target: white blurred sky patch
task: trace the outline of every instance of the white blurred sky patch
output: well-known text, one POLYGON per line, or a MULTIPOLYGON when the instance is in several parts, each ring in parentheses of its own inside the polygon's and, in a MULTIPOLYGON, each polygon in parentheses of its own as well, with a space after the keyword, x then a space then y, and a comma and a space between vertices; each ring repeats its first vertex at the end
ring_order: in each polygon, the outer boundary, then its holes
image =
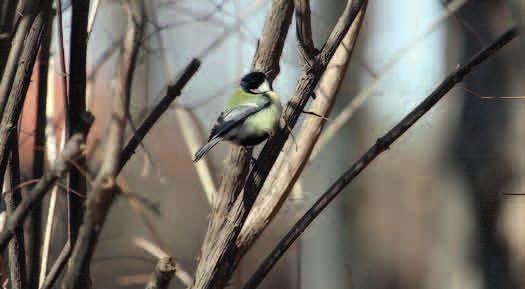
MULTIPOLYGON (((444 55, 446 31, 441 27, 429 35, 403 57, 387 74, 372 97, 369 99, 370 109, 379 119, 392 119, 397 120, 409 111, 429 92, 433 89, 442 78, 445 71, 444 55)), ((443 8, 439 1, 403 0, 401 1, 379 0, 370 2, 368 16, 370 28, 369 41, 365 50, 365 58, 368 64, 376 71, 381 70, 382 66, 390 60, 398 50, 402 48, 424 30, 434 18, 443 12, 443 8)))

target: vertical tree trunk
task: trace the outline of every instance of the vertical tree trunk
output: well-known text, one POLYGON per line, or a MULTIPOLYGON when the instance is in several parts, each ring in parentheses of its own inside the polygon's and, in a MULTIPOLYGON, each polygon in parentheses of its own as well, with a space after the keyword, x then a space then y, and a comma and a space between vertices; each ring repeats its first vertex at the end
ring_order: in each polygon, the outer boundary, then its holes
MULTIPOLYGON (((507 247, 497 228, 498 218, 501 212, 501 197, 513 180, 512 166, 510 150, 506 147, 510 125, 512 102, 480 99, 478 94, 464 93, 463 106, 455 133, 453 148, 456 161, 465 178, 474 216, 474 222, 476 233, 476 239, 472 242, 482 278, 484 289, 505 289, 516 288, 510 272, 507 247)), ((472 27, 468 29, 462 29, 464 42, 463 57, 467 58, 471 55, 482 45, 480 41, 488 41, 494 38, 502 30, 501 19, 507 15, 504 9, 504 1, 471 1, 460 12, 459 16, 472 27)), ((508 95, 509 81, 512 75, 507 75, 505 65, 510 59, 504 54, 500 54, 465 80, 465 87, 486 96, 508 95)))
MULTIPOLYGON (((37 79, 36 109, 33 156, 32 178, 37 179, 43 176, 45 165, 45 140, 46 111, 48 75, 52 28, 52 25, 47 25, 42 36, 42 44, 38 58, 37 79)), ((27 269, 28 289, 38 289, 38 279, 40 268, 40 256, 42 241, 42 224, 43 214, 41 202, 33 209, 29 218, 26 235, 27 269)), ((52 11, 51 2, 47 2, 48 6, 44 8, 49 18, 49 22, 52 23, 52 11)))

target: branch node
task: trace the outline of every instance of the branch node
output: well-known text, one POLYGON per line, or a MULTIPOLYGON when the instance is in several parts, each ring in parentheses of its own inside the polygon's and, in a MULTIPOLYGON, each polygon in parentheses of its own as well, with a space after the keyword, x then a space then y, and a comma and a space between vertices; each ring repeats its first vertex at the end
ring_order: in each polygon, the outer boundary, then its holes
POLYGON ((378 147, 380 151, 385 151, 390 149, 389 142, 384 138, 386 137, 381 137, 376 140, 377 147, 378 147))

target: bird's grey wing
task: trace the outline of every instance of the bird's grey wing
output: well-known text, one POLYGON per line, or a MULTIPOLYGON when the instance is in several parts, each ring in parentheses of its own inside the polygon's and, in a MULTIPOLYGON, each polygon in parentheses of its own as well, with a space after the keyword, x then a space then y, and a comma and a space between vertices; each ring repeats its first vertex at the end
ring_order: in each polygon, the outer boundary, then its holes
POLYGON ((224 112, 220 115, 211 131, 210 136, 208 141, 216 137, 222 137, 233 128, 237 125, 243 121, 248 117, 260 111, 265 108, 271 104, 271 99, 264 98, 256 102, 253 102, 240 104, 224 112))

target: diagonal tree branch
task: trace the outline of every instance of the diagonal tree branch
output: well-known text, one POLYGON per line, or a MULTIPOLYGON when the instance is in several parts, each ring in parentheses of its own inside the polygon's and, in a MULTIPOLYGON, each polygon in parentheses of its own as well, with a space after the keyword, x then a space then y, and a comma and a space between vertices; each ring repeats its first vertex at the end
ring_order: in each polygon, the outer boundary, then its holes
POLYGON ((332 119, 324 130, 319 139, 310 157, 310 160, 314 159, 321 150, 336 133, 343 127, 345 123, 349 121, 355 112, 377 88, 378 86, 392 68, 409 52, 440 26, 445 21, 465 4, 468 0, 454 0, 447 4, 444 11, 437 17, 430 21, 430 24, 427 26, 410 41, 396 52, 392 57, 377 73, 377 77, 376 77, 356 94, 344 109, 342 109, 338 115, 332 119))
MULTIPOLYGON (((8 169, 6 172, 7 177, 4 181, 4 187, 6 188, 3 194, 5 206, 6 206, 7 217, 10 218, 21 201, 21 189, 19 188, 20 180, 20 167, 19 162, 18 137, 17 133, 13 133, 10 138, 9 144, 10 148, 10 157, 8 160, 8 169)), ((24 230, 23 225, 14 230, 14 236, 9 243, 8 248, 10 278, 11 288, 16 289, 25 289, 27 284, 26 279, 26 267, 24 241, 24 230)))
MULTIPOLYGON (((297 121, 300 114, 313 91, 333 54, 351 25, 365 1, 349 1, 330 36, 321 53, 314 60, 311 65, 306 66, 297 85, 295 96, 289 102, 282 115, 280 128, 264 147, 255 165, 255 169, 249 174, 244 189, 233 202, 234 194, 226 195, 220 195, 221 201, 210 222, 203 246, 203 254, 197 268, 195 288, 222 288, 231 276, 240 259, 239 249, 235 241, 262 186, 264 181, 283 146, 290 132, 297 121)), ((240 177, 237 185, 243 181, 240 177)), ((271 15, 266 20, 271 19, 271 15)))
MULTIPOLYGON (((258 43, 255 55, 252 64, 252 70, 264 72, 272 81, 279 74, 280 68, 279 63, 285 41, 291 22, 294 7, 293 0, 274 0, 265 21, 261 38, 258 43)), ((229 211, 228 207, 232 204, 239 193, 242 189, 244 180, 248 171, 248 166, 251 156, 251 150, 245 148, 232 145, 229 153, 225 161, 225 165, 226 169, 223 176, 217 198, 227 206, 216 210, 221 211, 229 211)))
MULTIPOLYGON (((175 112, 175 116, 184 141, 192 157, 203 144, 206 138, 201 132, 202 132, 201 128, 192 111, 188 109, 184 109, 176 105, 175 112)), ((209 162, 206 158, 201 161, 193 163, 196 171, 209 204, 213 207, 215 203, 215 196, 217 192, 216 183, 215 179, 210 168, 209 162)), ((172 79, 172 75, 169 63, 164 47, 164 40, 161 32, 159 31, 154 35, 160 52, 161 62, 163 63, 164 73, 164 77, 166 81, 170 81, 172 79)), ((153 10, 152 20, 155 27, 159 27, 157 9, 153 10)))
POLYGON ((293 141, 288 141, 285 150, 286 154, 281 154, 269 175, 249 215, 237 240, 237 245, 245 250, 250 247, 272 220, 279 210, 292 189, 303 169, 318 139, 323 127, 335 101, 337 94, 345 76, 366 10, 366 3, 362 8, 330 62, 320 81, 319 88, 316 93, 317 97, 312 103, 309 110, 320 117, 308 117, 304 122, 297 139, 300 145, 296 150, 293 141))
MULTIPOLYGON (((29 29, 23 45, 23 50, 20 55, 20 59, 16 59, 16 73, 14 77, 13 83, 9 91, 9 96, 5 105, 0 123, 0 175, 5 172, 7 161, 6 161, 10 154, 9 145, 9 140, 11 136, 16 131, 27 91, 29 86, 32 72, 41 42, 41 35, 47 23, 48 18, 44 7, 48 0, 41 2, 37 9, 36 15, 31 23, 31 28, 29 29)), ((2 83, 5 81, 2 78, 2 83)))
MULTIPOLYGON (((21 57, 23 57, 23 53, 28 50, 27 43, 25 42, 29 35, 30 30, 36 17, 39 12, 39 1, 35 0, 24 0, 19 2, 16 10, 20 11, 20 15, 15 15, 19 18, 14 35, 5 66, 2 72, 2 76, 0 84, 0 116, 2 116, 9 96, 16 81, 16 75, 20 69, 21 57)), ((33 48, 36 50, 38 46, 33 48)), ((3 55, 6 52, 2 52, 3 55)))
POLYGON ((185 68, 181 74, 174 83, 168 86, 166 94, 142 122, 137 129, 134 135, 132 136, 123 149, 120 155, 119 171, 123 170, 122 169, 132 156, 139 145, 146 135, 160 118, 166 110, 168 110, 172 102, 180 95, 182 90, 200 67, 201 63, 198 59, 193 59, 185 68))
POLYGON ((255 166, 257 169, 252 171, 248 177, 246 183, 244 190, 243 200, 238 200, 238 205, 242 206, 243 214, 239 217, 242 219, 241 226, 244 222, 245 216, 252 206, 270 170, 282 149, 290 132, 290 128, 293 129, 306 103, 312 94, 335 51, 357 16, 360 10, 366 2, 365 0, 359 1, 348 1, 344 11, 338 21, 320 54, 314 60, 312 65, 304 67, 303 72, 296 86, 296 91, 295 95, 289 102, 283 112, 281 119, 281 127, 276 133, 274 137, 269 140, 262 150, 257 161, 255 166))
MULTIPOLYGON (((37 88, 35 114, 35 127, 33 152, 32 179, 38 179, 42 177, 45 169, 45 154, 46 138, 45 134, 46 118, 46 105, 47 99, 49 62, 52 30, 52 25, 47 25, 42 36, 42 42, 38 58, 38 66, 36 70, 37 76, 37 88)), ((28 221, 28 229, 25 236, 27 257, 27 263, 28 289, 37 289, 40 267, 40 256, 42 241, 42 221, 43 215, 42 204, 38 203, 32 211, 28 221)), ((52 22, 52 11, 51 2, 49 2, 47 7, 44 7, 45 11, 50 22, 52 22)))
POLYGON ((272 252, 263 262, 244 287, 244 289, 253 289, 257 287, 279 259, 308 226, 330 203, 339 193, 375 159, 382 153, 410 128, 440 100, 458 83, 462 81, 464 77, 485 60, 492 56, 500 49, 519 35, 517 28, 512 28, 503 34, 489 46, 474 56, 464 65, 458 68, 452 73, 424 100, 406 116, 394 127, 383 136, 379 138, 375 144, 340 177, 323 194, 315 203, 300 219, 285 236, 279 243, 272 252))
POLYGON ((49 289, 53 286, 66 265, 71 255, 72 247, 71 242, 67 241, 62 250, 56 259, 54 264, 50 269, 48 274, 45 276, 39 289, 49 289))
POLYGON ((11 37, 13 26, 13 22, 16 10, 17 0, 4 0, 0 5, 0 75, 2 75, 5 67, 6 61, 8 57, 10 51, 11 45, 11 37))
MULTIPOLYGON (((230 151, 226 159, 224 173, 219 191, 216 196, 217 203, 212 208, 212 215, 210 219, 207 232, 201 249, 202 253, 197 269, 194 288, 220 288, 224 287, 232 274, 235 257, 235 240, 241 228, 236 222, 237 220, 228 216, 237 197, 243 186, 251 156, 251 150, 236 146, 231 146, 230 151)), ((279 61, 292 18, 293 8, 293 0, 274 0, 265 21, 262 35, 258 45, 252 65, 252 70, 265 72, 272 81, 279 72, 279 61)))
POLYGON ((306 64, 311 64, 316 54, 316 52, 313 41, 312 36, 311 18, 310 1, 308 0, 295 0, 295 8, 296 30, 298 45, 298 50, 303 62, 306 64))
POLYGON ((22 226, 25 219, 37 203, 41 201, 44 196, 58 179, 65 174, 70 167, 70 162, 81 155, 83 148, 82 143, 84 138, 80 135, 74 135, 67 143, 61 155, 44 175, 30 192, 23 200, 13 213, 7 223, 4 231, 0 233, 0 251, 4 250, 8 243, 14 235, 16 230, 22 226))

